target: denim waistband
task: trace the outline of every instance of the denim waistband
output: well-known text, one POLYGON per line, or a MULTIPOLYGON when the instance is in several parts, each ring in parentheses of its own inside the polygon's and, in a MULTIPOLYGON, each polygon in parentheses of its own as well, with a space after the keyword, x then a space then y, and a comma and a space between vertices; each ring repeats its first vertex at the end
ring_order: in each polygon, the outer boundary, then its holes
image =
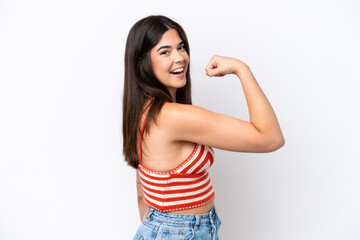
POLYGON ((187 215, 183 214, 178 214, 163 212, 161 212, 151 207, 150 206, 149 211, 145 217, 151 219, 160 221, 160 222, 178 226, 190 226, 202 224, 212 224, 215 219, 218 218, 217 212, 215 206, 213 206, 211 210, 208 212, 204 214, 187 215))

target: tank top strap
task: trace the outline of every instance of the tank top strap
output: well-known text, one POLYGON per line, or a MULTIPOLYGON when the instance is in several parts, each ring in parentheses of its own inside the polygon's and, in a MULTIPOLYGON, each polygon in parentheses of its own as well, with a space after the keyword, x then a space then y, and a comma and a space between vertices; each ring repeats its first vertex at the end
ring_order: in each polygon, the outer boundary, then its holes
POLYGON ((142 163, 142 136, 144 129, 147 117, 147 113, 144 120, 144 121, 142 125, 141 131, 140 134, 140 140, 139 155, 139 162, 142 163))

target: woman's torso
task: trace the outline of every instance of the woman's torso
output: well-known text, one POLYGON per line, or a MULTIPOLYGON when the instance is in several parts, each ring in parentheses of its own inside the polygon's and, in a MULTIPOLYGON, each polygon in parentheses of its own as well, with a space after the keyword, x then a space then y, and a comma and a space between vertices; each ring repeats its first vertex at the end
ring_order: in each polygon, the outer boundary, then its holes
MULTIPOLYGON (((143 135, 142 142, 142 165, 146 168, 150 169, 154 171, 168 171, 173 169, 180 165, 191 153, 194 149, 195 143, 180 141, 173 141, 169 135, 169 132, 164 131, 161 127, 161 124, 155 124, 151 121, 149 127, 149 132, 143 135)), ((214 200, 212 200, 207 203, 201 206, 188 209, 181 210, 175 211, 169 211, 170 213, 183 214, 202 214, 206 213, 211 210, 214 204, 214 200)), ((146 111, 141 118, 141 123, 143 123, 146 117, 147 113, 146 111)), ((166 119, 162 119, 162 121, 166 121, 166 119)))

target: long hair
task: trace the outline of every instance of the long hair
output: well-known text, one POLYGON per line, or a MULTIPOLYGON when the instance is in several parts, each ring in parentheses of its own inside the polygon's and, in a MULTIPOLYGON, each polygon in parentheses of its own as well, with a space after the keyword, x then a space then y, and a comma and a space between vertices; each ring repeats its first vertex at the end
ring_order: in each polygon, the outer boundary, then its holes
MULTIPOLYGON (((150 51, 160 40, 163 34, 170 29, 175 29, 184 43, 185 49, 190 57, 190 51, 188 41, 185 33, 183 29, 179 24, 168 18, 163 16, 150 16, 140 20, 134 24, 129 33, 127 38, 125 54, 124 90, 123 99, 123 153, 125 157, 125 161, 132 167, 137 169, 139 162, 139 154, 138 137, 141 133, 140 126, 140 119, 145 110, 144 105, 147 100, 149 101, 148 113, 143 134, 149 130, 149 124, 151 121, 156 122, 156 118, 162 107, 165 102, 172 102, 171 95, 165 86, 158 80, 153 72, 150 55, 150 51)), ((184 87, 177 89, 176 96, 176 103, 191 104, 191 90, 190 65, 187 70, 186 77, 187 81, 184 87)))

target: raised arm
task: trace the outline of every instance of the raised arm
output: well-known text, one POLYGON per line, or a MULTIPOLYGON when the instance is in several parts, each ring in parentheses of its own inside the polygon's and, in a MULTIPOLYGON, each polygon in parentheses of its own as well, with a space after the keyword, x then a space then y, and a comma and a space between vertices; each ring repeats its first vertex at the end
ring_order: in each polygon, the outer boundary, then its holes
POLYGON ((216 148, 233 151, 246 152, 269 152, 277 150, 285 144, 285 141, 276 116, 271 105, 258 84, 249 67, 241 61, 233 58, 214 56, 211 60, 206 68, 206 72, 208 76, 223 76, 227 74, 236 74, 241 82, 249 110, 250 122, 245 121, 225 115, 212 112, 195 106, 172 103, 165 104, 159 116, 159 121, 164 128, 168 131, 168 135, 174 141, 187 141, 205 144, 216 148))

